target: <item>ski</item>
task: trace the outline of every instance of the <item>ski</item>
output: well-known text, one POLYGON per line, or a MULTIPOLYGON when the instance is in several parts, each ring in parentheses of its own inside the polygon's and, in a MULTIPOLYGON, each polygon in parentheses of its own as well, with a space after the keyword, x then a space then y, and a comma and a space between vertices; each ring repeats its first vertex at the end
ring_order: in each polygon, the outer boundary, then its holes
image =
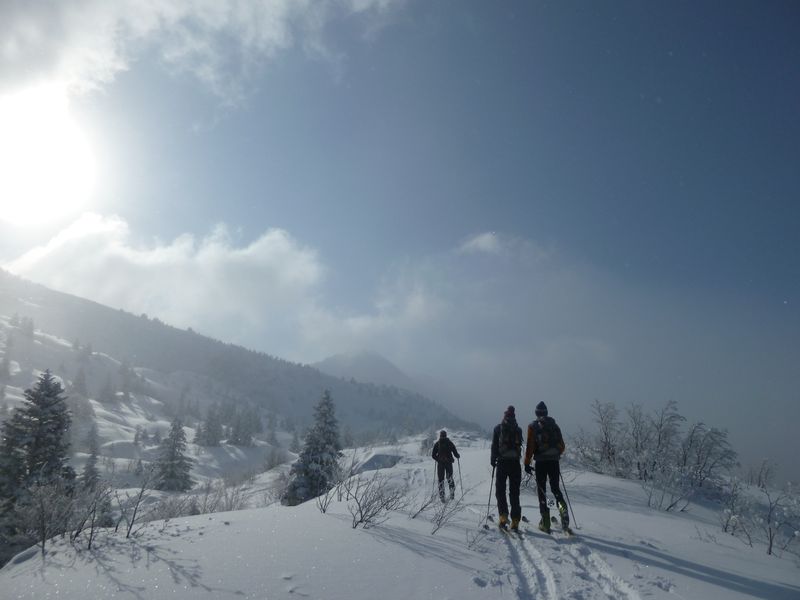
MULTIPOLYGON (((563 521, 560 521, 560 527, 561 531, 568 537, 571 537, 576 535, 573 530, 568 526, 570 525, 565 525, 563 521)), ((551 524, 559 524, 559 519, 555 516, 551 516, 551 524)))

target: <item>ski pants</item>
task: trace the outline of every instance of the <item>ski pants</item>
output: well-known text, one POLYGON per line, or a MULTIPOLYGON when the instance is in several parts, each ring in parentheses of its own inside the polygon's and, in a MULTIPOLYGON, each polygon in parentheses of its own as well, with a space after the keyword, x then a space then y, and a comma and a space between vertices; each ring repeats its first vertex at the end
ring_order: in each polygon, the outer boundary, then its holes
POLYGON ((560 487, 560 468, 558 460, 543 460, 535 463, 535 479, 536 479, 540 513, 542 516, 549 515, 549 509, 547 504, 546 491, 546 483, 549 478, 550 488, 558 505, 564 505, 564 499, 560 487))
POLYGON ((499 515, 509 515, 509 507, 506 495, 506 479, 508 479, 509 487, 508 491, 510 500, 511 509, 510 516, 512 520, 521 518, 520 494, 521 476, 521 467, 519 459, 513 460, 501 460, 496 461, 496 477, 495 482, 497 506, 499 515))
POLYGON ((437 464, 437 473, 439 485, 438 486, 440 498, 444 501, 445 495, 444 483, 445 473, 449 485, 451 498, 453 498, 455 493, 455 483, 453 477, 453 463, 440 461, 437 464))

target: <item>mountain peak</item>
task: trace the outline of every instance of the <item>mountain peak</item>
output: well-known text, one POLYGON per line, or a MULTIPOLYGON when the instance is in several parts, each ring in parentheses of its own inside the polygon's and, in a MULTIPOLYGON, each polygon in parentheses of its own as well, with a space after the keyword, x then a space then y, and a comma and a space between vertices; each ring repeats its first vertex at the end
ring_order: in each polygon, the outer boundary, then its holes
POLYGON ((417 386, 414 380, 406 374, 387 358, 372 350, 363 350, 337 354, 311 365, 326 374, 347 379, 352 378, 362 382, 393 386, 414 391, 417 386))

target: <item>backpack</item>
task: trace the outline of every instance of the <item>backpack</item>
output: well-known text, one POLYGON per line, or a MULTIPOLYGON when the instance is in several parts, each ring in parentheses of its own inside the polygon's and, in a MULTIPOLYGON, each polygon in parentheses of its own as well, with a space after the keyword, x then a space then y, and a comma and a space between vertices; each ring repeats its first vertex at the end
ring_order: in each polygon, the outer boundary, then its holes
POLYGON ((560 431, 554 419, 550 417, 546 417, 542 420, 535 420, 533 426, 535 436, 537 453, 549 453, 546 451, 554 449, 560 454, 563 443, 563 439, 560 431))
POLYGON ((452 441, 451 443, 449 439, 445 438, 436 442, 437 449, 436 450, 436 457, 438 461, 443 462, 450 463, 454 462, 452 451, 453 447, 452 441))
POLYGON ((500 425, 500 429, 498 449, 498 454, 499 458, 510 458, 519 459, 521 455, 522 437, 516 421, 504 421, 500 425))

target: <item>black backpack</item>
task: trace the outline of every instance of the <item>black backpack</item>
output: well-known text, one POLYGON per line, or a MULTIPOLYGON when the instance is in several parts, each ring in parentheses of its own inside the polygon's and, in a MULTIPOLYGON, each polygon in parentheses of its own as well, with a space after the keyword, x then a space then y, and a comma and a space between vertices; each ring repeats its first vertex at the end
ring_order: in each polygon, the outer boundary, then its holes
POLYGON ((533 427, 536 440, 536 446, 539 452, 544 452, 553 448, 557 449, 560 452, 563 439, 560 431, 554 419, 550 417, 545 417, 544 419, 535 421, 533 427))
POLYGON ((521 455, 522 440, 521 433, 516 421, 508 421, 504 420, 500 425, 500 429, 498 449, 498 454, 499 458, 510 458, 519 459, 521 455))
POLYGON ((441 438, 437 443, 437 461, 452 463, 454 460, 452 450, 454 446, 450 440, 446 438, 441 438))

